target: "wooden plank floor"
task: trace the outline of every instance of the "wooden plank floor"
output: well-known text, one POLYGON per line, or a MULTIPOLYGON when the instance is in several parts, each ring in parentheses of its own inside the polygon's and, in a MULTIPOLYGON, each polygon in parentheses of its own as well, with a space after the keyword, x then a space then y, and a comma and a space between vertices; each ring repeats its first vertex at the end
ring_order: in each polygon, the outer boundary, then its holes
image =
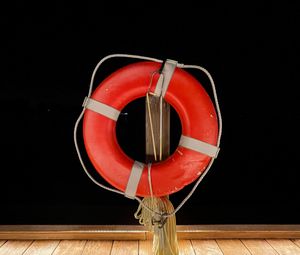
MULTIPOLYGON (((0 240, 0 255, 75 255, 130 255, 143 255, 152 254, 151 250, 152 244, 150 240, 132 241, 106 241, 84 240, 27 240, 0 240)), ((214 240, 179 240, 180 255, 265 255, 300 255, 300 239, 218 239, 214 240)))

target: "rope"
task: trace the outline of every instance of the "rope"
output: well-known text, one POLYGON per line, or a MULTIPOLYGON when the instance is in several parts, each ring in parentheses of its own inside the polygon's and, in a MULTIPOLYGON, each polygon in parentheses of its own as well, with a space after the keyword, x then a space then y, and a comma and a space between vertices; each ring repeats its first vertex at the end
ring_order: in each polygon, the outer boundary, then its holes
POLYGON ((162 128, 163 122, 163 98, 164 97, 160 96, 159 109, 160 107, 159 111, 160 115, 158 116, 160 117, 159 120, 159 150, 160 148, 159 158, 160 162, 162 159, 162 152, 163 148, 162 135, 163 129, 162 131, 163 126, 162 128))
POLYGON ((152 142, 154 158, 155 161, 157 161, 157 155, 155 143, 155 139, 153 126, 151 110, 149 95, 149 93, 147 93, 146 96, 147 107, 149 119, 150 127, 152 142))
MULTIPOLYGON (((85 108, 84 107, 75 123, 73 135, 75 147, 79 160, 87 176, 98 186, 104 189, 124 196, 126 194, 123 192, 106 186, 100 183, 91 176, 86 167, 82 159, 77 140, 77 134, 78 126, 85 112, 85 108)), ((217 142, 217 147, 219 147, 222 133, 222 119, 215 85, 212 77, 208 71, 204 68, 196 65, 190 65, 178 64, 177 66, 180 68, 192 68, 197 69, 205 73, 208 77, 210 81, 212 88, 216 107, 219 123, 219 132, 217 142)), ((113 54, 105 57, 100 60, 93 71, 89 87, 88 96, 89 98, 92 92, 95 76, 98 70, 102 63, 109 59, 118 57, 121 58, 126 58, 139 59, 162 63, 163 61, 158 59, 142 56, 137 55, 121 54, 113 54)), ((210 169, 214 161, 214 158, 212 158, 206 169, 202 174, 194 185, 192 189, 189 193, 177 207, 176 209, 171 212, 167 213, 164 217, 170 217, 176 214, 193 194, 198 186, 210 169)), ((139 197, 135 196, 133 199, 137 200, 139 202, 139 206, 142 206, 150 212, 156 214, 161 215, 161 213, 153 210, 146 205, 142 201, 139 197)), ((148 168, 148 175, 150 172, 148 168)), ((152 182, 151 185, 152 188, 152 182)))
POLYGON ((143 210, 142 206, 140 204, 134 215, 136 219, 138 219, 140 224, 145 226, 148 230, 154 232, 153 239, 153 254, 162 255, 175 255, 179 254, 178 249, 178 245, 176 231, 176 220, 175 216, 167 218, 164 215, 173 211, 174 209, 170 200, 166 197, 155 197, 153 196, 151 176, 151 162, 148 165, 148 183, 151 196, 143 198, 143 202, 153 209, 153 210, 161 212, 161 216, 155 215, 147 210, 143 210))
MULTIPOLYGON (((218 117, 219 125, 219 131, 217 141, 217 147, 220 147, 220 143, 222 134, 222 127, 223 129, 222 121, 221 110, 220 110, 218 98, 214 81, 212 77, 208 71, 204 68, 196 65, 187 65, 181 64, 180 68, 188 68, 197 69, 205 73, 209 79, 210 81, 213 92, 216 108, 218 117)), ((176 214, 187 201, 193 194, 199 185, 210 169, 215 159, 216 158, 211 158, 211 160, 209 164, 205 170, 194 185, 192 189, 189 193, 177 207, 169 216, 176 214)))

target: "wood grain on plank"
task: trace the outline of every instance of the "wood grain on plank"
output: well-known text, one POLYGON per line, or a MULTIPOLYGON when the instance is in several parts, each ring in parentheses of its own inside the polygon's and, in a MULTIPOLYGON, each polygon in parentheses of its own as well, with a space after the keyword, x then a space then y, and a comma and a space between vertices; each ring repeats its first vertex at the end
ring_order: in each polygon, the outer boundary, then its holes
POLYGON ((60 242, 54 252, 53 255, 81 255, 83 250, 86 243, 86 241, 84 240, 64 240, 60 242))
POLYGON ((138 255, 138 241, 114 241, 111 252, 111 255, 138 255))
POLYGON ((219 239, 221 240, 217 240, 217 242, 220 248, 224 255, 251 255, 250 253, 244 245, 240 240, 226 239, 219 239))
POLYGON ((247 248, 251 253, 253 255, 262 255, 266 254, 271 255, 276 255, 278 254, 273 248, 266 240, 258 239, 244 239, 242 241, 247 248))
POLYGON ((179 254, 182 255, 193 255, 195 254, 190 240, 179 240, 178 242, 179 250, 179 254))
POLYGON ((96 241, 90 240, 89 242, 88 240, 84 248, 82 255, 98 255, 96 254, 103 255, 108 255, 110 254, 113 242, 111 241, 96 241))
POLYGON ((51 255, 57 246, 59 242, 58 240, 37 240, 33 242, 25 252, 24 255, 51 255))
POLYGON ((267 242, 276 250, 278 254, 283 255, 285 255, 290 254, 288 255, 300 254, 300 249, 295 243, 290 240, 286 239, 268 239, 267 242))
POLYGON ((152 240, 147 240, 145 241, 139 241, 139 255, 151 255, 153 254, 152 249, 152 242, 153 244, 152 240))
POLYGON ((10 240, 1 246, 0 251, 0 255, 7 255, 11 254, 16 255, 23 254, 25 250, 29 247, 32 242, 32 241, 25 240, 19 241, 21 240, 10 240))
POLYGON ((193 247, 196 255, 223 255, 223 254, 215 240, 191 240, 192 244, 193 247))

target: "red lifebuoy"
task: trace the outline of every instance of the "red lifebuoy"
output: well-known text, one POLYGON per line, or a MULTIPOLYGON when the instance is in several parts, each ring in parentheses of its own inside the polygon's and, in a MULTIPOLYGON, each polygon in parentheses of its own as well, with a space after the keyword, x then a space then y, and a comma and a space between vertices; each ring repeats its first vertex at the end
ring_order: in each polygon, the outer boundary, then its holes
MULTIPOLYGON (((214 106, 208 95, 200 83, 191 75, 180 68, 176 68, 173 75, 164 98, 177 112, 180 118, 182 127, 182 135, 194 138, 212 145, 216 145, 218 134, 218 121, 214 106)), ((116 121, 113 120, 93 111, 86 109, 83 122, 83 131, 84 143, 89 157, 96 170, 109 183, 120 190, 125 191, 134 160, 128 157, 122 150, 118 144, 115 131, 116 121)), ((128 65, 118 70, 102 81, 93 93, 91 98, 120 111, 130 102, 138 98, 145 96, 149 88, 149 83, 152 73, 160 68, 161 64, 153 62, 140 62, 128 65)), ((210 161, 211 157, 201 153, 185 147, 178 146, 177 150, 168 158, 164 161, 152 165, 151 173, 153 192, 154 196, 161 196, 170 194, 178 191, 198 178, 205 169, 210 161)), ((150 195, 147 172, 144 168, 136 193, 139 196, 145 197, 150 195)), ((159 75, 154 75, 152 84, 155 85, 159 75)), ((154 91, 153 87, 150 91, 154 91)))

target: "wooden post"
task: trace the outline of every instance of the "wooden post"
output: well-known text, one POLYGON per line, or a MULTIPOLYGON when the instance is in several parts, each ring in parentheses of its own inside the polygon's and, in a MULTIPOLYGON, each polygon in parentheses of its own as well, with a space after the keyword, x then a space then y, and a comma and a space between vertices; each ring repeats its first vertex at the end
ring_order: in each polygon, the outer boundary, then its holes
MULTIPOLYGON (((160 161, 166 159, 170 153, 170 105, 162 98, 151 96, 147 96, 146 99, 146 163, 155 162, 153 143, 153 135, 155 139, 156 161, 160 161), (151 111, 149 111, 149 106, 150 104, 151 111), (153 130, 151 130, 151 125, 152 123, 153 130), (160 127, 160 123, 162 123, 162 127, 160 127)), ((176 220, 175 215, 168 218, 162 228, 156 225, 153 229, 153 251, 155 255, 170 254, 179 255, 179 250, 177 241, 176 224, 176 220)), ((166 197, 156 198, 161 202, 157 202, 156 207, 161 209, 163 213, 171 213, 174 209, 167 195, 166 197)))
MULTIPOLYGON (((162 109, 162 160, 166 159, 170 153, 170 106, 163 98, 162 109)), ((160 143, 160 98, 149 95, 149 98, 151 110, 151 115, 155 140, 155 145, 157 156, 158 156, 157 161, 159 161, 160 143)), ((146 102, 146 163, 155 162, 154 158, 154 154, 152 140, 148 108, 147 105, 147 99, 146 102)))

